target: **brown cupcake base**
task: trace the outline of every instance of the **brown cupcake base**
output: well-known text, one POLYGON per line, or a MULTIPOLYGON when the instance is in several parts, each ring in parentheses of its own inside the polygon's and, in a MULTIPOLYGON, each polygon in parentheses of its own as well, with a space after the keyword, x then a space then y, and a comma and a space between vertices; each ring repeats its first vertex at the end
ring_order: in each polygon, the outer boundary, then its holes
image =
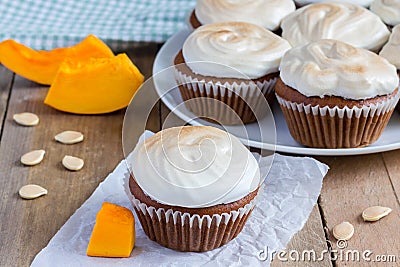
POLYGON ((207 208, 193 209, 178 207, 174 210, 165 205, 164 206, 145 195, 132 177, 129 177, 129 185, 132 204, 144 231, 149 238, 154 241, 165 247, 180 251, 204 252, 217 248, 227 243, 238 235, 243 228, 255 205, 255 200, 258 190, 237 201, 227 205, 219 205, 207 208), (233 205, 239 208, 236 210, 229 210, 233 205), (222 212, 214 214, 213 211, 222 212))
POLYGON ((388 122, 399 99, 399 95, 397 89, 390 95, 378 97, 360 101, 351 100, 335 97, 326 97, 322 99, 317 97, 308 98, 286 85, 279 79, 276 85, 276 96, 282 110, 291 135, 299 143, 309 147, 320 148, 352 148, 368 146, 374 142, 380 137, 388 122), (337 102, 336 106, 332 105, 337 102))
POLYGON ((190 15, 189 20, 189 22, 193 29, 195 29, 201 26, 202 26, 202 25, 199 20, 198 20, 194 10, 193 10, 190 15))
POLYGON ((254 80, 244 79, 237 79, 209 77, 193 73, 190 68, 186 65, 181 50, 176 57, 174 62, 175 66, 175 78, 178 84, 181 95, 187 108, 196 116, 220 123, 226 125, 233 125, 250 123, 262 118, 267 113, 267 102, 272 103, 274 96, 274 88, 278 73, 269 74, 254 80))

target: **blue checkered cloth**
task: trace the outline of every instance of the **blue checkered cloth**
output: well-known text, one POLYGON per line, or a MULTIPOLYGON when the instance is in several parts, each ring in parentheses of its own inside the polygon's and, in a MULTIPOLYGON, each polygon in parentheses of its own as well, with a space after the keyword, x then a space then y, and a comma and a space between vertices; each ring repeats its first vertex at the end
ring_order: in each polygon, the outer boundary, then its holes
POLYGON ((0 40, 14 39, 35 49, 48 49, 69 46, 77 43, 89 34, 93 34, 104 40, 115 50, 126 48, 132 42, 163 42, 180 29, 184 27, 189 13, 195 6, 196 0, 0 0, 0 40))

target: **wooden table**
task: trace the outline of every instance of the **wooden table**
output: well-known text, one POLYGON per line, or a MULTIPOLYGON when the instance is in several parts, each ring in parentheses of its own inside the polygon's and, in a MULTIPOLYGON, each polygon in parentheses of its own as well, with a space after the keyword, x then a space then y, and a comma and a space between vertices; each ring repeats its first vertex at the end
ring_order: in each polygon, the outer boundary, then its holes
MULTIPOLYGON (((47 243, 73 213, 92 193, 98 185, 116 166, 123 158, 121 139, 121 132, 124 110, 104 115, 89 116, 73 115, 57 111, 43 104, 48 87, 38 85, 16 75, 0 65, 0 115, 1 123, 0 169, 0 266, 29 266, 34 257, 47 243), (48 195, 31 201, 23 200, 17 194, 20 187, 33 182, 49 189, 48 195), (64 130, 77 130, 83 132, 85 136, 84 142, 72 146, 59 144, 54 141, 54 135, 64 130), (39 166, 25 167, 19 161, 21 155, 33 149, 46 149, 45 160, 39 166), (26 111, 37 113, 40 118, 40 124, 35 127, 21 127, 12 121, 13 114, 26 111), (66 171, 61 164, 61 158, 67 154, 85 158, 85 167, 79 172, 66 171)), ((306 250, 314 250, 318 255, 325 250, 338 248, 336 242, 331 236, 331 228, 342 221, 350 221, 355 227, 355 235, 348 243, 346 250, 372 251, 371 260, 377 255, 400 255, 400 218, 399 214, 400 174, 400 150, 389 152, 360 156, 338 157, 318 157, 318 160, 328 164, 331 168, 325 179, 320 198, 303 229, 295 235, 286 249, 287 254, 282 254, 273 261, 273 266, 359 266, 360 262, 341 260, 331 260, 327 253, 322 261, 297 261, 290 259, 306 250), (364 223, 360 215, 363 209, 372 205, 381 205, 393 208, 392 214, 376 223, 364 223)), ((159 46, 152 44, 145 44, 128 51, 129 55, 147 77, 151 77, 151 66, 159 46)), ((148 118, 147 128, 153 131, 159 131, 169 110, 159 101, 148 118)), ((373 265, 360 259, 364 266, 373 265)), ((156 97, 155 92, 149 92, 149 97, 156 97)), ((396 263, 388 263, 381 266, 394 266, 396 263)), ((395 261, 400 262, 398 256, 395 261)))

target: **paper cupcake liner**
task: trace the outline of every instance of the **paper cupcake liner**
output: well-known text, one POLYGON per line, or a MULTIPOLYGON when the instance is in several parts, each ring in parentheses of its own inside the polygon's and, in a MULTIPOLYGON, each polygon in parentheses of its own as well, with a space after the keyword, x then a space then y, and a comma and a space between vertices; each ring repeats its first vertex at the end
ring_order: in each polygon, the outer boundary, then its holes
POLYGON ((239 83, 224 83, 200 80, 190 76, 175 69, 175 78, 179 85, 180 92, 187 108, 195 115, 201 117, 216 121, 222 124, 230 125, 234 124, 249 123, 261 118, 266 114, 266 107, 262 104, 266 102, 261 98, 265 97, 269 103, 274 99, 274 88, 277 78, 260 82, 249 81, 248 83, 243 82, 239 83))
POLYGON ((367 146, 373 143, 379 138, 387 124, 400 97, 400 93, 380 103, 368 106, 359 107, 345 108, 322 106, 324 107, 300 104, 286 100, 276 95, 278 101, 282 110, 292 137, 299 143, 309 147, 322 148, 351 148, 367 146))
POLYGON ((219 247, 225 244, 234 238, 239 234, 252 211, 255 205, 251 202, 239 210, 228 213, 201 216, 197 214, 192 215, 188 213, 182 213, 178 211, 168 210, 161 208, 157 209, 150 207, 136 199, 132 196, 131 200, 137 215, 145 233, 151 240, 155 241, 161 245, 179 251, 193 251, 202 252, 211 250, 219 247))
MULTIPOLYGON (((147 236, 152 240, 163 246, 180 251, 189 251, 202 252, 211 250, 219 247, 225 244, 234 238, 240 233, 258 200, 258 195, 245 206, 227 213, 208 215, 203 215, 184 213, 170 209, 166 210, 162 208, 157 209, 147 205, 134 197, 130 191, 129 186, 129 174, 125 177, 124 184, 125 191, 132 204, 143 229, 147 236)), ((259 190, 263 190, 263 185, 261 185, 259 190)))

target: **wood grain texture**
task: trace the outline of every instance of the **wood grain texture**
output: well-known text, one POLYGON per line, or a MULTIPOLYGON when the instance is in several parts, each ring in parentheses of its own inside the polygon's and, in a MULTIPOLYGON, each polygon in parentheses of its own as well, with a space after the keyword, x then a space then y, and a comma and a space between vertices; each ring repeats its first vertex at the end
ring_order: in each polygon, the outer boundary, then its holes
MULTIPOLYGON (((88 116, 70 114, 57 111, 43 104, 48 88, 28 81, 17 76, 12 89, 2 135, 0 150, 0 194, 1 198, 0 207, 0 266, 29 266, 34 257, 41 249, 45 247, 51 238, 73 213, 88 198, 98 185, 115 167, 123 158, 121 139, 121 134, 124 110, 117 111, 109 114, 88 116), (48 195, 34 200, 22 200, 17 193, 20 187, 30 183, 38 184, 48 189, 48 195), (54 135, 65 130, 75 130, 83 132, 85 139, 82 143, 71 145, 64 145, 54 141, 54 135), (34 149, 46 149, 46 154, 43 162, 36 166, 30 167, 23 166, 19 161, 22 154, 34 149), (27 111, 38 114, 40 121, 39 125, 35 127, 22 127, 13 122, 12 114, 27 111), (62 166, 61 161, 64 155, 70 155, 77 156, 85 160, 85 166, 80 172, 74 172, 68 171, 62 166)), ((147 77, 151 74, 151 69, 157 46, 153 45, 149 47, 138 48, 127 53, 147 77)), ((154 121, 156 126, 159 122, 159 116, 157 112, 149 118, 154 121)), ((0 77, 2 81, 11 75, 0 69, 0 77)), ((3 89, 2 87, 0 112, 3 106, 3 89)), ((149 127, 155 126, 151 122, 149 127)))
POLYGON ((332 262, 327 254, 321 261, 313 260, 314 259, 308 260, 307 256, 304 260, 296 261, 296 253, 292 254, 292 251, 295 251, 301 255, 306 251, 314 251, 317 259, 322 255, 323 255, 323 251, 328 251, 328 247, 324 232, 320 213, 318 208, 318 204, 315 205, 307 221, 302 230, 295 234, 284 251, 285 251, 285 254, 282 254, 281 260, 276 256, 271 264, 271 267, 301 266, 319 266, 323 267, 327 266, 332 266, 332 262))
MULTIPOLYGON (((329 230, 331 240, 334 249, 338 249, 336 242, 331 233, 333 227, 346 220, 355 226, 355 234, 348 242, 348 247, 338 251, 358 250, 361 254, 368 249, 374 253, 370 256, 373 260, 376 255, 390 255, 397 254, 400 249, 400 241, 398 238, 398 226, 400 225, 399 204, 394 193, 390 178, 381 154, 372 154, 363 156, 341 157, 332 158, 326 157, 321 157, 318 159, 329 165, 331 169, 325 179, 320 199, 320 203, 324 213, 326 224, 329 230), (372 223, 364 222, 361 216, 362 211, 366 208, 375 205, 380 205, 390 207, 394 210, 390 215, 377 222, 372 223)), ((360 260, 360 262, 344 259, 339 257, 335 262, 337 266, 360 266, 360 264, 369 265, 373 263, 360 260)))

